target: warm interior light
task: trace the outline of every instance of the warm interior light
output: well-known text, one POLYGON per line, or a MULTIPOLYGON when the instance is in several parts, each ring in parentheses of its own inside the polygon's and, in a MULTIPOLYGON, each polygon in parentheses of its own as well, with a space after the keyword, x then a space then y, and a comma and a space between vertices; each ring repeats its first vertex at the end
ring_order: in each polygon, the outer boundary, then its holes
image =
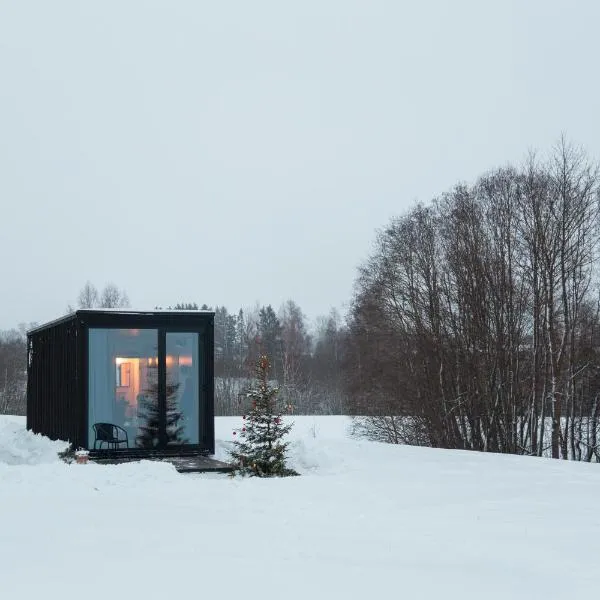
MULTIPOLYGON (((182 366, 192 366, 193 363, 192 356, 186 355, 179 356, 167 355, 166 358, 166 366, 171 367, 175 365, 182 366)), ((135 359, 130 358, 116 357, 114 362, 118 365, 120 365, 128 362, 144 360, 139 358, 135 359)), ((147 357, 147 367, 153 367, 158 366, 158 357, 147 357)))
POLYGON ((121 370, 121 373, 117 372, 117 385, 116 389, 119 400, 127 402, 126 416, 130 416, 134 414, 137 409, 137 397, 140 392, 140 359, 136 357, 116 357, 115 360, 117 367, 117 371, 121 370), (119 387, 119 376, 121 384, 119 387))

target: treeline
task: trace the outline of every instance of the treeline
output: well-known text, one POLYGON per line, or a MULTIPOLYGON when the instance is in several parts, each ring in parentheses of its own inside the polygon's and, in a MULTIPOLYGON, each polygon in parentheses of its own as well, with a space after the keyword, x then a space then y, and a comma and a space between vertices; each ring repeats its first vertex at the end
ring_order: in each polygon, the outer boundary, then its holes
POLYGON ((347 380, 351 412, 368 417, 357 422, 369 436, 392 442, 599 461, 600 345, 600 318, 598 289, 599 169, 583 152, 562 140, 547 161, 532 156, 521 168, 506 167, 483 176, 474 185, 461 185, 426 206, 418 205, 380 231, 372 258, 361 268, 349 320, 347 380))
MULTIPOLYGON (((215 410, 218 415, 240 415, 245 406, 245 395, 248 385, 255 374, 255 366, 260 355, 265 354, 269 357, 271 365, 270 375, 276 385, 280 387, 279 397, 286 403, 288 412, 295 414, 344 414, 346 405, 343 372, 343 349, 346 333, 340 315, 334 310, 326 317, 319 318, 313 328, 308 326, 304 313, 294 301, 289 300, 276 311, 271 305, 258 306, 250 310, 241 309, 231 314, 225 306, 215 306, 215 410)), ((194 302, 175 304, 172 309, 210 309, 207 305, 199 306, 194 302)))

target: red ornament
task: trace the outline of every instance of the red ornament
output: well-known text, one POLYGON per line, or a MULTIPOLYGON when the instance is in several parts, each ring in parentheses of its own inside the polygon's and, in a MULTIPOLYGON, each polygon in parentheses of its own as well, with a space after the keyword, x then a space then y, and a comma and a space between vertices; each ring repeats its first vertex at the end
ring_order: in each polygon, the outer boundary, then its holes
POLYGON ((246 418, 245 414, 243 417, 244 421, 246 418))
POLYGON ((246 428, 242 428, 242 432, 245 432, 246 430, 246 428))
POLYGON ((236 431, 233 431, 233 434, 234 436, 238 434, 237 433, 236 431))

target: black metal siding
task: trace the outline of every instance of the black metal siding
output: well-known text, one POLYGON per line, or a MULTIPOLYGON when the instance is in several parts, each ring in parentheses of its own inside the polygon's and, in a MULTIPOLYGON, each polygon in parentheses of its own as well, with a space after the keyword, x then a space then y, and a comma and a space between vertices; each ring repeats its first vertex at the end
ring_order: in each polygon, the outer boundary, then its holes
POLYGON ((72 443, 77 446, 83 443, 81 426, 82 408, 78 393, 78 385, 77 343, 78 335, 76 319, 71 319, 28 334, 27 427, 35 433, 40 433, 54 439, 61 439, 72 443))

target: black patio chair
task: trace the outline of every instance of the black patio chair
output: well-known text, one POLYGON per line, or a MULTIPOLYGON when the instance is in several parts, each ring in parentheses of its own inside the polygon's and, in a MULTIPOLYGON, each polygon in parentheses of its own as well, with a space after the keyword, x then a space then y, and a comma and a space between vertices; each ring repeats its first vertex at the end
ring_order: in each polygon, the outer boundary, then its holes
POLYGON ((93 427, 95 438, 93 447, 95 451, 97 443, 99 443, 99 449, 102 449, 102 446, 105 442, 110 450, 110 448, 117 449, 122 444, 126 444, 126 448, 129 448, 129 444, 127 431, 123 428, 117 425, 109 423, 95 423, 93 427))

